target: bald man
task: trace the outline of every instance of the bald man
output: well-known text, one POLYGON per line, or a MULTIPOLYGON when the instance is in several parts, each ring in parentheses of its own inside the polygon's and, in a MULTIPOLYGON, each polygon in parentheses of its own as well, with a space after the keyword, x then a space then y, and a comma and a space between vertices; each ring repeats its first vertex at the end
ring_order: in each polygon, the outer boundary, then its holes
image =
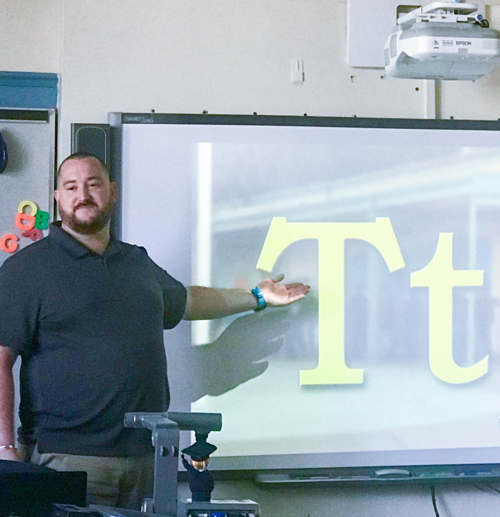
POLYGON ((18 355, 22 356, 20 417, 22 425, 18 440, 26 445, 37 445, 30 461, 60 470, 85 470, 88 474, 88 503, 139 509, 143 498, 152 494, 154 464, 150 435, 148 430, 124 428, 123 419, 126 412, 167 411, 169 400, 163 330, 175 327, 182 320, 216 319, 241 312, 288 305, 305 297, 310 288, 300 283, 282 284, 279 279, 265 279, 253 290, 185 287, 152 261, 144 248, 124 243, 110 234, 110 221, 118 196, 117 188, 103 163, 92 155, 77 153, 64 160, 59 169, 56 195, 61 221, 51 224, 49 235, 6 260, 0 271, 0 459, 21 460, 21 455, 16 446, 13 421, 14 391, 12 367, 18 355))

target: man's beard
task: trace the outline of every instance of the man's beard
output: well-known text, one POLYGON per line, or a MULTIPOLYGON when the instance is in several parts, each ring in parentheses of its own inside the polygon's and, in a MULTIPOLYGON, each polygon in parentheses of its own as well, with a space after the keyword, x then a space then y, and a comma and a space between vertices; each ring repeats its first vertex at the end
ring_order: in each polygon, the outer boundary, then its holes
MULTIPOLYGON (((85 221, 78 219, 76 215, 76 209, 71 213, 64 211, 59 207, 62 222, 75 232, 84 235, 92 235, 97 233, 103 229, 109 222, 112 216, 115 202, 111 199, 105 207, 101 210, 97 209, 96 214, 92 219, 85 221)), ((82 203, 78 206, 91 206, 98 208, 94 203, 82 203)))

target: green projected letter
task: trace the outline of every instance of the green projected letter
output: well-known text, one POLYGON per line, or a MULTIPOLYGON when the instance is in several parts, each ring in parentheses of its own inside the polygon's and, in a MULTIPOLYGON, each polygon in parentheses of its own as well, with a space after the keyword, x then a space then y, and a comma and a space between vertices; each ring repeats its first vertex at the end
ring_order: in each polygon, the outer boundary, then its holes
POLYGON ((272 270, 277 259, 287 246, 297 241, 305 239, 318 239, 319 275, 319 356, 317 369, 311 370, 300 371, 300 385, 348 384, 361 384, 363 380, 363 369, 349 369, 345 363, 344 320, 345 305, 344 298, 344 245, 346 239, 359 239, 370 243, 376 247, 382 255, 391 272, 404 267, 404 261, 389 218, 377 218, 375 223, 288 223, 285 218, 274 218, 272 222, 256 267, 268 271, 272 270))
POLYGON ((429 352, 430 368, 434 375, 445 382, 454 384, 471 382, 486 374, 488 370, 488 355, 473 366, 467 367, 460 367, 453 360, 452 300, 452 288, 460 286, 483 286, 483 271, 475 270, 453 270, 452 259, 452 233, 440 233, 435 255, 429 264, 421 270, 411 274, 411 287, 429 287, 429 352))

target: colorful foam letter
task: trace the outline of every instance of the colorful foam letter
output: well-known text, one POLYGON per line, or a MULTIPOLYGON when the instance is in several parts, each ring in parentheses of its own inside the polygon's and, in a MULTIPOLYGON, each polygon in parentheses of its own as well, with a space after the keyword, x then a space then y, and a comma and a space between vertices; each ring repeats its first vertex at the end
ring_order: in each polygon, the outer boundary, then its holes
POLYGON ((33 201, 29 200, 23 200, 18 206, 18 213, 24 213, 24 210, 28 205, 31 209, 31 216, 35 216, 38 210, 38 207, 33 201))
POLYGON ((378 249, 391 272, 404 267, 405 265, 392 225, 389 218, 377 218, 375 223, 288 223, 285 218, 274 218, 272 222, 256 267, 271 272, 277 259, 284 249, 294 242, 304 239, 318 239, 319 273, 319 356, 317 369, 311 370, 300 371, 300 385, 359 384, 363 382, 363 369, 349 369, 345 362, 345 338, 344 320, 345 316, 344 281, 345 274, 344 255, 345 240, 350 239, 359 239, 370 243, 378 249))
POLYGON ((19 246, 16 241, 20 241, 18 237, 12 234, 5 234, 0 240, 0 249, 5 252, 8 253, 13 253, 17 250, 19 246))
POLYGON ((41 210, 38 210, 36 216, 35 228, 37 228, 42 230, 47 229, 49 225, 49 221, 50 217, 49 213, 41 210))
POLYGON ((483 270, 453 270, 452 233, 440 233, 437 248, 434 256, 430 263, 424 268, 411 274, 411 287, 428 287, 429 291, 429 354, 430 368, 434 375, 445 382, 455 384, 471 382, 485 375, 488 370, 488 356, 484 357, 480 362, 468 367, 460 367, 453 360, 452 299, 452 293, 453 287, 464 286, 483 286, 483 270))
POLYGON ((28 231, 32 229, 35 225, 36 218, 34 216, 22 213, 17 213, 15 223, 18 228, 23 231, 28 231))
POLYGON ((41 230, 37 228, 34 228, 29 230, 22 233, 22 237, 30 238, 33 241, 40 240, 43 236, 41 230))

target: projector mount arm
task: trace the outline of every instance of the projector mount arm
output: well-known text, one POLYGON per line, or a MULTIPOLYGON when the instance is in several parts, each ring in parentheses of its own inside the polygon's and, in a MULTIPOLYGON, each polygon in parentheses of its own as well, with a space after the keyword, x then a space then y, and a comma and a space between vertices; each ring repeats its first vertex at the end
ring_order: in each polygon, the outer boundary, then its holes
POLYGON ((397 21, 397 24, 402 26, 411 25, 417 22, 465 23, 478 23, 482 26, 486 20, 482 14, 478 12, 480 8, 478 4, 470 3, 447 1, 438 1, 420 7, 400 16, 397 21))

